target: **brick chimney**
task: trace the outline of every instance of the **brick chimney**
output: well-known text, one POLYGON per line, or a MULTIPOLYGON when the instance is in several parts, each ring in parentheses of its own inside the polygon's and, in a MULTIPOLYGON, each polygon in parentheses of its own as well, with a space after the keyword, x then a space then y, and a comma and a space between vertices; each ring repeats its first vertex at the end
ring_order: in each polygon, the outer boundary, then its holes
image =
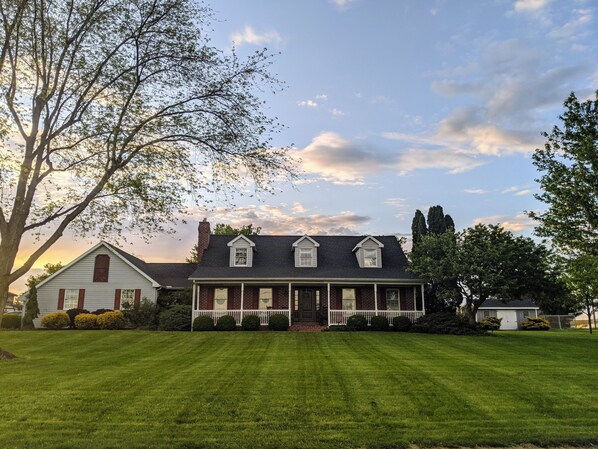
POLYGON ((211 229, 210 228, 210 224, 205 217, 199 224, 198 229, 198 263, 201 263, 204 251, 209 247, 211 229))

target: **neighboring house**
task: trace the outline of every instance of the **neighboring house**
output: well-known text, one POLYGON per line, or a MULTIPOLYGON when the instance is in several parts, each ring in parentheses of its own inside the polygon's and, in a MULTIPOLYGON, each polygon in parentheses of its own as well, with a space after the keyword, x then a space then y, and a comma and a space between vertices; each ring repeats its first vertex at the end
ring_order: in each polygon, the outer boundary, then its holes
POLYGON ((12 313, 19 312, 20 310, 21 309, 17 307, 16 300, 17 295, 11 292, 8 292, 8 296, 4 311, 6 313, 12 313))
POLYGON ((530 299, 520 300, 516 300, 505 303, 499 300, 493 299, 488 299, 479 308, 477 312, 477 322, 488 317, 493 317, 502 318, 500 330, 513 330, 521 328, 521 324, 530 317, 537 317, 540 313, 539 308, 530 299))
POLYGON ((386 316, 389 320, 400 315, 414 320, 424 314, 423 283, 406 271, 408 261, 396 236, 326 236, 210 235, 210 223, 204 220, 199 226, 198 253, 200 264, 190 277, 193 283, 193 317, 208 315, 215 319, 225 315, 232 315, 239 325, 245 315, 258 315, 264 326, 272 314, 285 314, 291 322, 317 322, 338 325, 345 324, 351 315, 360 314, 368 318, 377 315, 386 316))
POLYGON ((51 312, 66 310, 73 308, 82 308, 92 311, 100 308, 120 310, 125 302, 132 304, 139 303, 143 297, 155 303, 160 289, 174 290, 192 287, 188 277, 195 269, 197 265, 185 263, 148 263, 106 242, 101 242, 37 285, 37 296, 40 314, 35 323, 38 327, 41 317, 51 312))

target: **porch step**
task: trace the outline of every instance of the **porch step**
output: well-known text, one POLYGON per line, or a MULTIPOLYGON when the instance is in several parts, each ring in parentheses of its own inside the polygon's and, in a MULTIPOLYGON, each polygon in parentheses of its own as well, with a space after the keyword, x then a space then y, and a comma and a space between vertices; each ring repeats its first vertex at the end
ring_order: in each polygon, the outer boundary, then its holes
POLYGON ((318 324, 317 322, 298 322, 293 324, 289 327, 289 331, 296 332, 321 332, 327 330, 327 326, 318 324))

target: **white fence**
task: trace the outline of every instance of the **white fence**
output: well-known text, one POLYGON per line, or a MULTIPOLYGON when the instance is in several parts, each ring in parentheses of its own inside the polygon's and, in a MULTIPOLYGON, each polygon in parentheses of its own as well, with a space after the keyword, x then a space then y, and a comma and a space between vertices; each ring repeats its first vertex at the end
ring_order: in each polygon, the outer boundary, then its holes
POLYGON ((365 317, 369 323, 371 318, 376 315, 381 316, 385 316, 390 322, 395 317, 400 316, 404 316, 410 319, 412 322, 424 314, 422 311, 406 311, 384 310, 330 310, 330 320, 329 325, 346 325, 348 317, 355 315, 361 315, 365 317))
POLYGON ((193 311, 193 320, 199 316, 211 316, 215 323, 220 317, 227 315, 233 316, 238 326, 241 324, 243 317, 253 315, 260 317, 260 324, 264 326, 268 325, 270 316, 277 314, 286 315, 290 322, 289 309, 277 309, 279 310, 271 309, 263 310, 259 310, 197 310, 193 311))

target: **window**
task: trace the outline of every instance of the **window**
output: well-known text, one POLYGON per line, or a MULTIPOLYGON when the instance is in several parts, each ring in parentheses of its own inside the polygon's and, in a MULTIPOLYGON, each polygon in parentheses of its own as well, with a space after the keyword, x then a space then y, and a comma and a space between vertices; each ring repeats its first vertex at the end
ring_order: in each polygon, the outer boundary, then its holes
POLYGON ((312 267, 313 265, 313 252, 312 248, 299 248, 299 263, 301 267, 312 267))
POLYGON ((399 290, 397 289, 387 289, 386 292, 386 302, 387 310, 400 310, 399 299, 399 290))
POLYGON ((364 249, 363 252, 364 261, 363 266, 366 267, 376 267, 378 266, 377 261, 378 251, 375 249, 364 249))
POLYGON ((270 308, 272 308, 272 288, 260 288, 259 291, 259 309, 264 310, 270 308))
POLYGON ((78 307, 79 289, 66 289, 65 292, 63 309, 66 310, 73 309, 78 307))
POLYGON ((356 300, 355 289, 351 288, 342 288, 342 310, 356 310, 356 300))
POLYGON ((134 300, 135 290, 133 289, 122 289, 121 292, 120 303, 120 307, 121 309, 126 308, 132 308, 134 305, 134 300))
POLYGON ((215 288, 214 293, 214 310, 227 310, 228 290, 227 288, 215 288))
POLYGON ((494 317, 498 316, 497 315, 497 311, 495 310, 483 310, 482 312, 483 318, 494 317))
POLYGON ((110 257, 105 254, 100 254, 95 257, 94 271, 93 278, 93 282, 108 282, 109 273, 110 257))
POLYGON ((248 254, 248 248, 235 248, 235 257, 234 261, 235 261, 234 265, 237 266, 247 266, 248 254))

